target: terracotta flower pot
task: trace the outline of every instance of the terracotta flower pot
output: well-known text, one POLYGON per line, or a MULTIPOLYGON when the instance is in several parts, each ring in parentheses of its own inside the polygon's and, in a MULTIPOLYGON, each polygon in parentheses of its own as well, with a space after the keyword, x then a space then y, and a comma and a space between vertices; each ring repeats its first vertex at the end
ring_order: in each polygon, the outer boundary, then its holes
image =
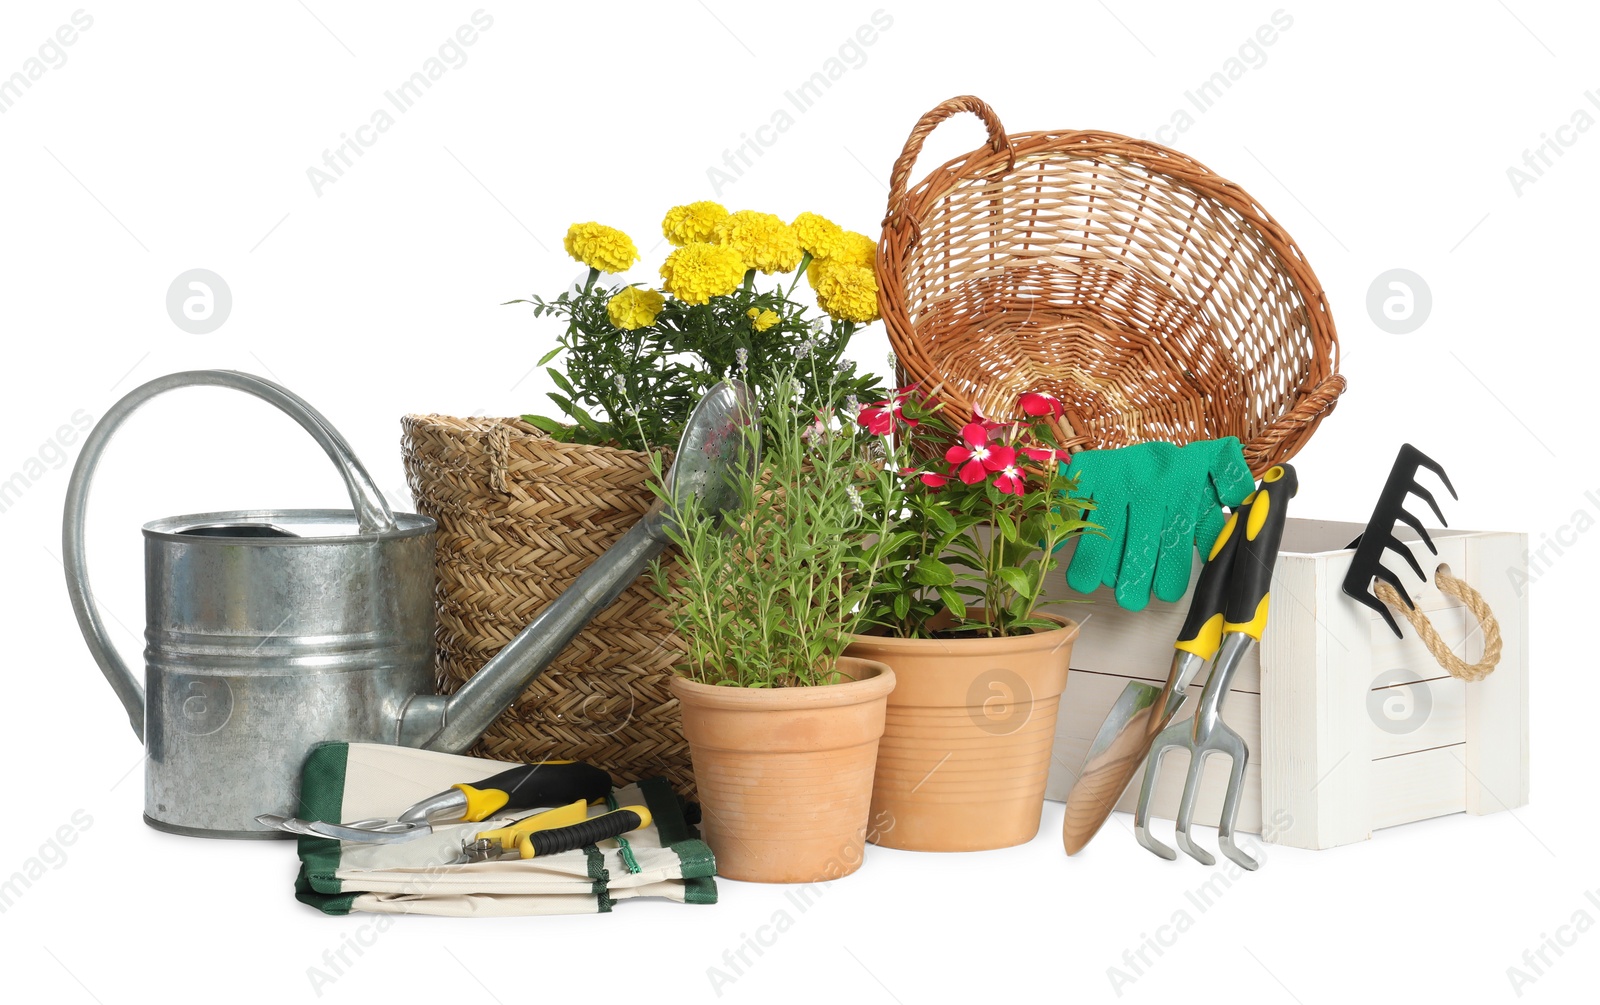
POLYGON ((1060 697, 1066 686, 1072 646, 1080 625, 1066 619, 1040 615, 1062 624, 1060 629, 1016 637, 918 640, 856 635, 846 654, 885 662, 895 670, 896 684, 888 700, 886 728, 880 744, 871 809, 877 827, 871 840, 886 847, 930 851, 967 851, 1008 847, 1032 840, 1039 826, 1060 697))
POLYGON ((676 677, 670 683, 679 702, 703 811, 702 831, 716 858, 719 876, 755 882, 807 883, 847 876, 859 867, 869 830, 869 811, 879 740, 884 731, 886 699, 896 678, 883 663, 857 658, 841 658, 838 669, 851 680, 841 684, 780 688, 748 688, 708 685, 676 677))

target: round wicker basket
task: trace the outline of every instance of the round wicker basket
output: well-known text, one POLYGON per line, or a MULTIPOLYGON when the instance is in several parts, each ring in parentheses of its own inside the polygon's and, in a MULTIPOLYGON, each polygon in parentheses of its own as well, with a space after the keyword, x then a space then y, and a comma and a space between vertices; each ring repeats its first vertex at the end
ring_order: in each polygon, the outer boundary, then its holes
MULTIPOLYGON (((557 442, 520 419, 408 415, 402 419, 404 462, 418 511, 436 520, 437 677, 441 692, 454 692, 644 514, 652 502, 649 456, 635 451, 557 442)), ((684 653, 648 572, 604 609, 486 732, 473 751, 480 756, 527 762, 553 758, 578 759, 609 770, 620 783, 662 774, 685 796, 694 792, 689 755, 669 682, 684 653)))
POLYGON ((1334 406, 1346 383, 1337 371, 1338 344, 1323 289, 1292 239, 1247 193, 1176 150, 1107 132, 1061 131, 1007 135, 994 111, 974 96, 946 100, 919 120, 894 166, 877 265, 881 311, 904 383, 916 382, 963 414, 974 408, 993 418, 1011 417, 1021 391, 1054 394, 1067 407, 1060 434, 1070 449, 1105 448, 1158 439, 1179 443, 1236 435, 1256 472, 1293 456, 1334 406), (909 175, 926 137, 943 120, 963 110, 978 115, 987 127, 989 144, 940 166, 912 188, 909 175))

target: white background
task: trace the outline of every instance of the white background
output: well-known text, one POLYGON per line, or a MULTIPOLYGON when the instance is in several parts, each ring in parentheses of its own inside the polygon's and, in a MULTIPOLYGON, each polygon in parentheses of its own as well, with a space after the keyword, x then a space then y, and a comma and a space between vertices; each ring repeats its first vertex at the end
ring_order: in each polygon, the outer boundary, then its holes
MULTIPOLYGON (((60 863, 0 915, 0 953, 10 1000, 99 1001, 314 1000, 308 970, 375 921, 325 918, 291 899, 292 846, 175 839, 140 823, 139 747, 78 637, 57 564, 60 506, 75 445, 51 445, 78 410, 96 418, 136 384, 175 369, 233 367, 277 378, 330 415, 399 505, 406 501, 397 420, 406 411, 513 414, 545 407, 541 377, 525 376, 553 334, 508 298, 557 291, 580 270, 559 248, 570 221, 596 219, 628 230, 646 255, 634 278, 653 279, 659 219, 668 205, 704 197, 785 216, 809 209, 876 235, 891 165, 916 117, 945 97, 972 92, 990 101, 1011 131, 1090 126, 1151 137, 1280 8, 1293 23, 1191 128, 1159 136, 1244 186, 1292 232, 1329 292, 1351 390, 1298 461, 1301 515, 1364 521, 1398 443, 1413 440, 1445 464, 1464 498, 1445 504, 1453 525, 1563 536, 1571 544, 1537 576, 1533 606, 1533 804, 1512 814, 1441 818, 1321 854, 1269 847, 1263 870, 1239 883, 1121 994, 1128 1001, 1514 1000, 1507 970, 1581 910, 1600 920, 1594 855, 1592 587, 1600 536, 1568 533, 1577 511, 1593 512, 1593 302, 1600 130, 1566 130, 1563 157, 1519 192, 1506 173, 1600 90, 1594 8, 1529 0, 1410 3, 826 3, 509 4, 485 7, 493 26, 342 178, 316 192, 306 172, 452 36, 478 4, 255 3, 88 6, 94 24, 0 116, 0 332, 6 355, 0 476, 39 475, 3 512, 8 706, 0 747, 6 786, 0 876, 22 867, 78 809, 93 819, 60 863), (881 9, 892 23, 741 177, 716 191, 707 173, 881 9), (187 335, 166 314, 167 286, 189 268, 212 269, 232 288, 232 315, 213 334, 187 335), (1432 313, 1412 334, 1387 335, 1368 318, 1367 287, 1389 268, 1412 269, 1431 287, 1432 313)), ((1162 863, 1135 845, 1124 817, 1072 861, 1059 852, 1060 805, 1048 804, 1038 840, 1007 852, 936 856, 871 849, 861 872, 837 883, 721 995, 727 1001, 1097 1001, 1117 998, 1108 974, 1210 877, 1196 862, 1162 863)), ((787 904, 783 889, 723 882, 717 907, 625 903, 612 916, 492 922, 403 919, 321 990, 328 1001, 452 995, 507 1002, 580 990, 661 1001, 715 997, 707 972, 787 904)), ((163 515, 231 507, 340 504, 339 481, 300 430, 252 398, 193 390, 151 404, 120 435, 99 476, 89 543, 105 608, 130 630, 141 624, 140 523, 163 515)), ((77 7, 36 1, 0 11, 0 78, 23 68, 77 7)), ((1522 996, 1555 1003, 1589 999, 1600 971, 1600 934, 1586 931, 1522 996)), ((963 116, 930 141, 923 170, 981 142, 980 125, 963 116)), ((881 325, 860 340, 856 357, 883 370, 881 325)))

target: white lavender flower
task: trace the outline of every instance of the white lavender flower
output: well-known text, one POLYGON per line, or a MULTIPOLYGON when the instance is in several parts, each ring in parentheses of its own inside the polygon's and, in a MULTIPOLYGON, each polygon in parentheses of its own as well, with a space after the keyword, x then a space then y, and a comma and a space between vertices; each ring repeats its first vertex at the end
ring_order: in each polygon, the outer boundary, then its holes
POLYGON ((748 362, 749 352, 747 348, 739 346, 736 350, 737 367, 741 376, 747 375, 748 371, 748 362))
POLYGON ((619 393, 626 394, 626 383, 624 377, 620 374, 616 374, 613 381, 616 388, 619 393))
POLYGON ((796 355, 798 359, 803 360, 810 358, 816 343, 809 338, 800 343, 796 350, 796 355))
POLYGON ((847 493, 852 509, 858 514, 864 512, 864 504, 859 490, 853 485, 847 487, 847 493))

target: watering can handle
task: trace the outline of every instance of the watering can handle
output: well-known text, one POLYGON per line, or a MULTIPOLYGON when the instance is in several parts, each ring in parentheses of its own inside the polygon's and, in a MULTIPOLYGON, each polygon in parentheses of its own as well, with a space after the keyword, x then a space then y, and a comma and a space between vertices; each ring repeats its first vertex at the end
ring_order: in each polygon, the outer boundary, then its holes
POLYGON ((316 409, 292 392, 266 379, 238 371, 200 370, 175 373, 150 381, 127 394, 109 409, 85 440, 68 485, 63 520, 63 559, 70 598, 80 627, 95 660, 127 710, 136 736, 144 740, 145 690, 112 645, 90 587, 84 547, 85 518, 91 480, 104 448, 127 417, 151 398, 177 388, 193 386, 229 387, 256 396, 294 418, 320 445, 337 466, 346 485, 363 534, 394 530, 395 522, 386 501, 346 441, 316 409))

